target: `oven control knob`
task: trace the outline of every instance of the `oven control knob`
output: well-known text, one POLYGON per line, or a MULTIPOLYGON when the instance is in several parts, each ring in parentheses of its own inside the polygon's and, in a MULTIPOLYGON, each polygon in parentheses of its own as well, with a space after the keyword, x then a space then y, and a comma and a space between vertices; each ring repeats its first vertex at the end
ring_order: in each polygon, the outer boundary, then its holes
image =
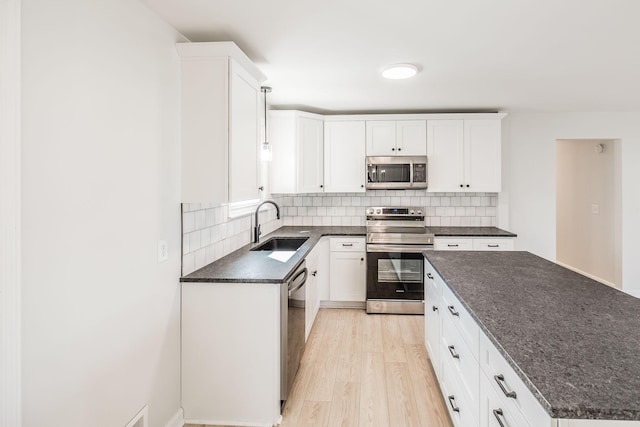
POLYGON ((416 214, 415 213, 415 211, 414 210, 410 210, 409 214, 412 215, 416 214))
POLYGON ((374 209, 371 208, 367 210, 367 213, 371 215, 374 213, 374 209))
POLYGON ((422 215, 422 211, 420 210, 418 210, 417 213, 417 215, 422 215))
POLYGON ((376 209, 376 214, 381 214, 381 209, 376 209))

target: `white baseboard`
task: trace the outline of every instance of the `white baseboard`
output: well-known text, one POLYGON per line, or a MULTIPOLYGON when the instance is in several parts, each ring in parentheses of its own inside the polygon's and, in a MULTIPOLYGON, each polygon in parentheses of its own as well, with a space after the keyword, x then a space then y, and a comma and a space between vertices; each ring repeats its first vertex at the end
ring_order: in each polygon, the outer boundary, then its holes
POLYGON ((640 290, 624 290, 623 288, 623 292, 624 292, 630 295, 640 299, 640 290))
POLYGON ((165 426, 166 427, 183 427, 185 423, 184 416, 182 408, 179 408, 179 409, 176 413, 171 419, 165 426))
POLYGON ((559 261, 556 260, 556 264, 557 264, 568 269, 585 276, 599 282, 611 287, 614 288, 621 290, 617 285, 604 279, 598 277, 589 273, 583 271, 579 269, 563 263, 559 261))

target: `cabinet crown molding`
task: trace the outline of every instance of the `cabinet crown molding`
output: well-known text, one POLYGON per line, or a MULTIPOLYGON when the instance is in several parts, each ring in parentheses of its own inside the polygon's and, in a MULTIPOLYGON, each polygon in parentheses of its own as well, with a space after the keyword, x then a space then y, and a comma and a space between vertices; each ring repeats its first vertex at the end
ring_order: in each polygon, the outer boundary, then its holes
POLYGON ((243 51, 232 41, 226 41, 224 42, 184 42, 176 43, 176 48, 179 55, 182 60, 195 60, 207 58, 222 57, 229 57, 234 59, 254 77, 257 81, 261 83, 265 81, 266 77, 261 71, 243 51))

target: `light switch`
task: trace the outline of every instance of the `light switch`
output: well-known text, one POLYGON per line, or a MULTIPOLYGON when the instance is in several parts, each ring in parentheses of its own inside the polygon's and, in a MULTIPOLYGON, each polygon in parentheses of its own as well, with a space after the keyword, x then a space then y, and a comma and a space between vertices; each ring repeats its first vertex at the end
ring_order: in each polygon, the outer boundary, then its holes
POLYGON ((165 240, 159 240, 158 243, 158 263, 163 262, 167 260, 168 258, 168 242, 165 240))
POLYGON ((591 213, 595 215, 599 214, 600 212, 599 205, 597 204, 592 204, 591 207, 591 213))

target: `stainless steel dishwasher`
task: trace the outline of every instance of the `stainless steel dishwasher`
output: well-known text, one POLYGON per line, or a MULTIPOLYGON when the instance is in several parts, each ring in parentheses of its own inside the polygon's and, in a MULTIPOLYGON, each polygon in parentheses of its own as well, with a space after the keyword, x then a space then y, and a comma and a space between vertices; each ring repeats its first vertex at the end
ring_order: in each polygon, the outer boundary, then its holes
POLYGON ((283 284, 281 294, 281 407, 287 399, 293 382, 298 369, 305 347, 305 285, 308 273, 304 260, 291 277, 289 281, 283 284))

